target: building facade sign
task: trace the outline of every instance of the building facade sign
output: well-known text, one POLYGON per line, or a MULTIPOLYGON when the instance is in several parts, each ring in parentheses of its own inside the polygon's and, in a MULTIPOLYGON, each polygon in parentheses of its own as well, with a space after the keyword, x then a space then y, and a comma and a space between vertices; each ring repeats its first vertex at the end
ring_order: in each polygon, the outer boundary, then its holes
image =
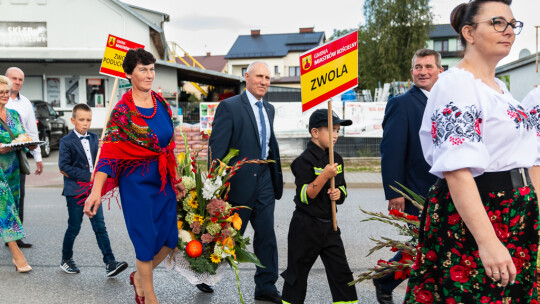
POLYGON ((0 22, 0 47, 47 47, 47 22, 0 22))

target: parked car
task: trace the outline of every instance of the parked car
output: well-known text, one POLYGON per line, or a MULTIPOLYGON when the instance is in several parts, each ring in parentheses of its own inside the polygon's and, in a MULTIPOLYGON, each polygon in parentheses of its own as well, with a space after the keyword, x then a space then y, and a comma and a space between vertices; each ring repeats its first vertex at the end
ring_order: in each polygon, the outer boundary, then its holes
POLYGON ((44 101, 36 100, 31 101, 34 108, 36 118, 36 122, 38 126, 39 140, 46 142, 41 147, 41 153, 43 157, 48 157, 51 152, 51 148, 57 149, 61 138, 69 133, 65 121, 58 112, 55 111, 51 105, 44 101))

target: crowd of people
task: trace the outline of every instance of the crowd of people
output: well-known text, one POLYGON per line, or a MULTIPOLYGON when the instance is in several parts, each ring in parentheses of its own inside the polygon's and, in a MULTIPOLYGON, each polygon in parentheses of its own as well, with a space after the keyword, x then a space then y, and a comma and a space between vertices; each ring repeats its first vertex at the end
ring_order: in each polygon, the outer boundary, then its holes
MULTIPOLYGON (((523 24, 515 19, 510 8, 511 0, 473 0, 455 7, 451 15, 451 23, 464 46, 463 59, 455 66, 444 72, 439 52, 427 49, 417 50, 411 61, 411 75, 414 85, 408 92, 389 101, 385 113, 381 146, 383 186, 389 209, 420 216, 421 224, 415 260, 404 303, 530 303, 537 300, 538 201, 535 188, 540 185, 540 88, 535 89, 521 102, 514 99, 503 82, 495 78, 495 67, 509 52, 523 24), (427 198, 422 212, 389 187, 402 185, 427 198)), ((109 190, 117 187, 127 230, 135 252, 136 268, 129 277, 136 303, 159 303, 154 288, 153 270, 175 249, 178 242, 177 202, 186 192, 176 168, 174 129, 171 110, 166 100, 152 90, 156 58, 142 48, 127 51, 122 67, 132 87, 113 108, 102 139, 89 131, 92 118, 91 108, 84 103, 73 106, 71 121, 75 129, 60 141, 59 170, 64 176, 63 195, 66 199, 68 225, 63 239, 60 269, 71 274, 80 272, 73 258, 73 246, 85 214, 89 217, 109 277, 115 276, 129 267, 126 262, 116 260, 111 248, 103 214, 102 201, 111 195, 109 190)), ((281 274, 284 280, 282 294, 276 287, 278 276, 278 254, 274 223, 275 201, 281 199, 283 187, 279 147, 274 131, 275 108, 264 98, 270 84, 270 69, 266 63, 257 61, 250 64, 245 72, 246 91, 222 101, 216 111, 209 146, 213 159, 221 159, 232 148, 240 150, 232 162, 246 158, 275 161, 268 164, 245 164, 231 180, 228 201, 234 206, 248 206, 240 211, 243 234, 249 222, 255 232, 253 248, 262 265, 255 271, 255 300, 277 303, 305 303, 309 271, 318 257, 323 261, 334 303, 359 303, 355 287, 348 284, 353 279, 339 230, 332 223, 332 203, 343 204, 347 197, 344 162, 340 155, 328 148, 337 141, 340 128, 354 123, 326 110, 315 110, 310 117, 308 131, 311 137, 305 150, 290 165, 296 184, 295 204, 288 235, 287 266, 281 274), (328 125, 329 113, 334 123, 331 130, 328 125)), ((32 271, 20 248, 29 248, 33 245, 23 241, 24 187, 28 169, 25 151, 0 146, 0 235, 10 250, 16 272, 32 271)), ((32 105, 20 92, 24 79, 24 71, 12 66, 0 78, 0 143, 7 144, 24 132, 37 141, 37 130, 32 105)), ((373 281, 378 303, 393 303, 392 292, 401 282, 391 274, 373 281)), ((36 175, 44 171, 38 145, 28 146, 37 164, 36 175)), ((197 288, 205 293, 213 293, 213 286, 198 283, 197 288)), ((401 252, 390 260, 401 260, 401 252)))

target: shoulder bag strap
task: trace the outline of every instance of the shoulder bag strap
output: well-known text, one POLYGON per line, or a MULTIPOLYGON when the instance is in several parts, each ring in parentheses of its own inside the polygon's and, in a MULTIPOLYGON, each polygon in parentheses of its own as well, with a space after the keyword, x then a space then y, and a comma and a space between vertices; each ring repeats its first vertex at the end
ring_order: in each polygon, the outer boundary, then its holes
POLYGON ((13 133, 9 127, 4 121, 4 120, 0 118, 0 123, 6 130, 10 135, 13 141, 14 138, 15 140, 15 137, 13 133))

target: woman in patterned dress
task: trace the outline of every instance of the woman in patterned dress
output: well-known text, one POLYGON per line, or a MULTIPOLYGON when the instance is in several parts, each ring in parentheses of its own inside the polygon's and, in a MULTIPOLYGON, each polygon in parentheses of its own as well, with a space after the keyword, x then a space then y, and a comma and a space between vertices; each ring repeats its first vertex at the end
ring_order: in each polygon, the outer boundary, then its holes
MULTIPOLYGON (((32 270, 18 246, 16 241, 24 237, 23 227, 18 215, 19 193, 20 186, 19 169, 19 161, 15 152, 8 147, 0 147, 0 234, 4 242, 7 243, 13 256, 12 262, 15 266, 16 270, 20 272, 28 272, 32 270)), ((11 87, 11 82, 6 76, 0 76, 0 117, 7 125, 16 138, 20 134, 25 133, 18 113, 5 107, 9 99, 9 95, 11 87)), ((12 140, 12 138, 4 126, 0 125, 0 143, 9 144, 12 140)))
POLYGON ((532 184, 527 169, 540 163, 534 128, 530 118, 519 102, 513 99, 503 82, 495 78, 495 67, 510 51, 516 35, 521 31, 522 23, 515 19, 510 8, 511 0, 475 0, 457 6, 451 13, 451 24, 459 34, 464 49, 464 58, 455 67, 440 75, 431 92, 424 115, 420 135, 424 156, 432 168, 430 172, 439 178, 428 194, 422 217, 417 256, 409 282, 405 303, 537 303, 536 270, 538 243, 538 204, 534 186, 540 186, 539 179, 532 173, 532 184))
POLYGON ((140 48, 127 51, 123 64, 124 71, 133 88, 126 93, 116 105, 108 123, 91 193, 85 203, 84 213, 92 217, 101 203, 104 186, 108 180, 118 188, 125 220, 129 236, 135 249, 137 270, 130 275, 130 280, 134 288, 136 303, 158 303, 153 284, 153 271, 176 246, 178 242, 177 216, 176 212, 177 196, 185 196, 185 189, 176 176, 176 161, 173 153, 175 145, 171 111, 168 103, 160 96, 151 90, 155 75, 154 64, 156 60, 151 53, 140 48))

